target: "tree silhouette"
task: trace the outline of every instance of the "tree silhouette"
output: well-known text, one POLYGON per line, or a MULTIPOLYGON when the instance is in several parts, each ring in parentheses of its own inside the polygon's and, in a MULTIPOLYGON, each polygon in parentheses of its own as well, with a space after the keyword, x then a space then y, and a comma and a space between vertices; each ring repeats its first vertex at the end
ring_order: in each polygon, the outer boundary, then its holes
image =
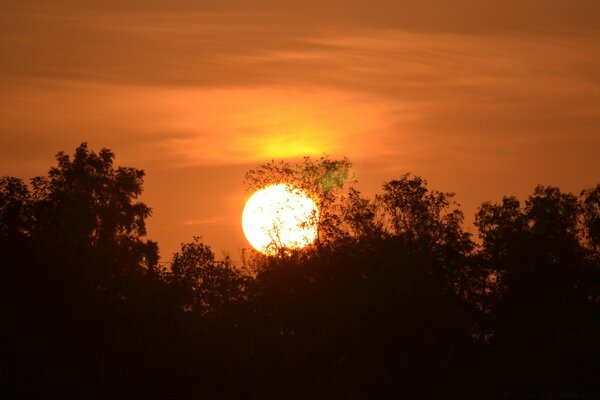
MULTIPOLYGON (((432 261, 440 270, 436 273, 443 273, 442 281, 454 286, 458 284, 460 280, 467 280, 466 274, 468 265, 467 259, 474 247, 469 234, 462 229, 462 225, 464 218, 463 213, 452 199, 455 194, 436 191, 430 191, 427 187, 427 182, 418 176, 412 177, 407 174, 398 179, 385 183, 383 187, 384 193, 379 197, 388 215, 389 230, 391 235, 404 242, 411 253, 419 253, 420 257, 433 257, 432 261)), ((472 282, 463 282, 467 285, 472 282)))
POLYGON ((180 252, 174 254, 171 264, 169 281, 180 294, 183 307, 186 310, 196 311, 202 314, 211 314, 222 312, 225 307, 243 298, 247 284, 247 278, 239 271, 234 268, 229 259, 220 261, 216 260, 213 252, 206 244, 202 243, 199 237, 194 237, 193 242, 182 244, 180 252))
POLYGON ((146 219, 150 214, 150 208, 136 200, 142 189, 143 171, 131 168, 113 167, 114 154, 105 148, 96 154, 83 144, 76 149, 73 159, 61 152, 57 156, 58 165, 50 169, 48 176, 31 179, 31 189, 15 178, 3 178, 1 187, 2 261, 6 283, 3 288, 3 308, 11 322, 5 339, 16 344, 11 350, 16 370, 30 367, 21 364, 21 359, 36 363, 44 373, 25 387, 42 392, 48 390, 69 391, 65 386, 66 379, 73 379, 73 388, 83 388, 86 375, 100 371, 126 336, 120 320, 146 301, 152 290, 153 271, 158 265, 158 248, 156 243, 144 240, 146 219), (99 353, 100 349, 108 346, 112 351, 99 353))
POLYGON ((272 398, 494 398, 532 393, 595 393, 600 372, 600 252, 598 226, 600 219, 600 186, 582 191, 579 197, 552 187, 538 186, 525 202, 507 196, 498 203, 485 202, 475 215, 481 241, 475 244, 463 227, 463 214, 451 194, 430 189, 425 179, 408 174, 387 182, 372 200, 352 188, 350 161, 306 158, 301 164, 271 162, 247 173, 246 184, 250 191, 274 183, 289 183, 312 194, 320 207, 319 238, 315 246, 271 256, 253 254, 241 272, 228 258, 217 260, 212 249, 198 237, 184 244, 165 267, 158 266, 158 244, 145 239, 145 222, 151 210, 139 200, 145 175, 142 170, 114 166, 114 154, 106 148, 97 153, 82 144, 71 157, 61 152, 47 176, 34 178, 29 186, 19 178, 0 177, 0 338, 7 385, 0 387, 2 398, 26 397, 267 399, 272 398))
POLYGON ((347 235, 359 241, 372 241, 381 240, 385 233, 385 229, 382 210, 379 204, 366 198, 362 197, 360 192, 353 188, 349 188, 345 198, 341 201, 340 211, 343 229, 347 235))
POLYGON ((484 203, 478 213, 476 222, 483 240, 482 256, 497 281, 492 313, 493 346, 501 355, 501 359, 513 373, 511 382, 520 387, 546 387, 550 383, 562 385, 567 382, 575 388, 588 381, 590 372, 576 369, 575 364, 587 360, 588 355, 598 351, 596 340, 589 335, 598 335, 598 264, 581 242, 581 206, 574 195, 561 192, 558 188, 538 186, 522 207, 516 197, 504 198, 501 204, 484 203))
POLYGON ((155 250, 153 245, 144 242, 141 238, 146 234, 145 219, 150 216, 150 209, 144 204, 135 200, 141 194, 144 171, 132 168, 113 167, 114 154, 109 150, 103 149, 98 153, 89 151, 85 143, 76 149, 73 159, 61 152, 57 156, 58 165, 50 170, 47 177, 39 177, 32 180, 32 186, 35 199, 33 206, 36 218, 35 227, 35 234, 52 240, 66 246, 82 246, 98 249, 121 249, 120 254, 116 257, 130 257, 132 261, 144 263, 146 267, 155 267, 157 257, 151 253, 155 250))
POLYGON ((581 196, 580 195, 583 211, 584 227, 584 231, 589 244, 597 250, 600 250, 600 184, 596 186, 596 187, 582 191, 581 196))
POLYGON ((25 183, 20 179, 12 177, 2 177, 0 180, 0 234, 3 239, 3 244, 7 241, 14 240, 18 236, 23 236, 28 233, 29 221, 28 212, 27 208, 30 201, 30 193, 25 183))

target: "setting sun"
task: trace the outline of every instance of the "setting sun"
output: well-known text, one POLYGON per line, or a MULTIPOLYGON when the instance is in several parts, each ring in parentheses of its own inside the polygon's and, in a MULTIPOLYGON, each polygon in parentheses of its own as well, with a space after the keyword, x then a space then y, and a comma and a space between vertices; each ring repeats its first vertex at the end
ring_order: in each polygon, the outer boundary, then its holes
POLYGON ((244 208, 242 218, 242 225, 246 238, 253 247, 264 254, 272 255, 284 248, 291 249, 300 249, 310 244, 316 239, 317 233, 318 210, 314 201, 303 191, 288 184, 276 184, 264 188, 254 193, 247 202, 244 208))
POLYGON ((0 23, 0 311, 3 373, 0 398, 36 398, 329 399, 600 399, 600 51, 600 0, 372 0, 202 1, 134 0, 3 0, 0 23))

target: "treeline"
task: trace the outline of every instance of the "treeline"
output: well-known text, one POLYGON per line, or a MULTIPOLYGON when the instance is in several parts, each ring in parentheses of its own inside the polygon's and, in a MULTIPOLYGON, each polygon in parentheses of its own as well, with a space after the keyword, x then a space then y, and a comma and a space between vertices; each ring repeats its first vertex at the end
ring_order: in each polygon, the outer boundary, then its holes
POLYGON ((18 178, 0 177, 0 289, 3 398, 207 398, 211 399, 452 398, 520 398, 527 393, 592 396, 600 392, 600 186, 582 191, 579 197, 552 187, 538 186, 525 202, 507 196, 498 203, 484 203, 477 212, 476 225, 480 238, 476 241, 463 229, 463 214, 451 194, 428 189, 426 180, 408 174, 384 184, 377 198, 368 199, 352 188, 349 160, 307 159, 302 164, 268 163, 246 174, 248 190, 276 182, 290 182, 317 195, 320 209, 318 241, 308 248, 294 252, 283 249, 274 257, 247 253, 242 269, 228 259, 220 260, 198 237, 183 245, 167 266, 159 263, 158 244, 145 239, 145 221, 152 211, 140 201, 144 174, 142 170, 113 166, 114 154, 105 148, 96 154, 83 143, 72 157, 59 152, 55 168, 27 184, 18 178))

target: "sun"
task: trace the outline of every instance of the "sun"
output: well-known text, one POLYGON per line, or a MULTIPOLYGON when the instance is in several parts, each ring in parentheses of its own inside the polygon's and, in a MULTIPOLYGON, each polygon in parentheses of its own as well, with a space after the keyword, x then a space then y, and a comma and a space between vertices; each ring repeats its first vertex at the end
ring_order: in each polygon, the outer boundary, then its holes
POLYGON ((255 192, 247 201, 242 214, 242 228, 249 243, 257 250, 268 255, 273 255, 284 249, 300 249, 314 242, 317 236, 318 209, 316 203, 305 192, 300 189, 288 184, 281 183, 268 186, 255 192))

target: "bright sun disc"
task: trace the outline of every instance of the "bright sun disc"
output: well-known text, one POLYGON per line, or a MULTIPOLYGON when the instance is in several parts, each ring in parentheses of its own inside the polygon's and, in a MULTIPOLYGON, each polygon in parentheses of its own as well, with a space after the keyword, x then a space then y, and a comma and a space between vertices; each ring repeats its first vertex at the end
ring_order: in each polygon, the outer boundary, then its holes
POLYGON ((275 184, 256 191, 249 199, 244 208, 242 216, 242 225, 245 236, 253 247, 264 254, 273 255, 284 248, 291 249, 300 249, 310 244, 316 239, 317 231, 318 210, 314 201, 303 191, 288 184, 275 184))

